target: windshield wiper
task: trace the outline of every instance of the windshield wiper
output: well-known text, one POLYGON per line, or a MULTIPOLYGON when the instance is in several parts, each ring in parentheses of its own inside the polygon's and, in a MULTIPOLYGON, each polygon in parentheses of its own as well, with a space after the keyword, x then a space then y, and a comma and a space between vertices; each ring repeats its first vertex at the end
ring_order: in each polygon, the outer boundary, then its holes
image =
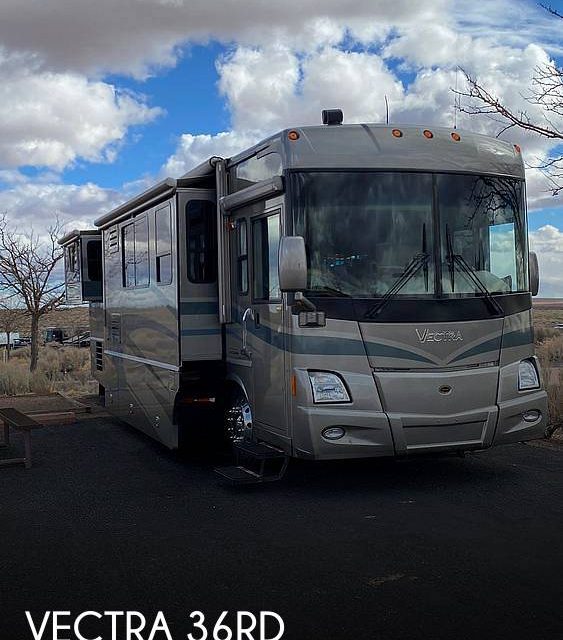
POLYGON ((379 314, 389 301, 396 296, 403 287, 424 267, 425 271, 426 286, 428 291, 428 279, 427 274, 428 264, 430 256, 427 254, 416 254, 411 260, 393 287, 389 289, 379 302, 367 310, 366 317, 372 318, 379 314))
POLYGON ((390 300, 396 296, 399 292, 422 268, 424 274, 425 288, 428 293, 429 287, 429 270, 428 265, 430 257, 427 251, 427 245, 426 224, 423 224, 422 239, 422 252, 415 255, 407 265, 397 281, 386 293, 379 302, 371 307, 366 314, 366 318, 373 318, 378 315, 390 300))
POLYGON ((490 309, 498 315, 504 315, 504 310, 493 296, 490 291, 463 257, 462 255, 454 253, 452 240, 449 225, 446 224, 446 236, 447 250, 446 261, 449 267, 451 287, 453 293, 455 290, 455 271, 456 265, 460 268, 476 287, 483 295, 490 309))

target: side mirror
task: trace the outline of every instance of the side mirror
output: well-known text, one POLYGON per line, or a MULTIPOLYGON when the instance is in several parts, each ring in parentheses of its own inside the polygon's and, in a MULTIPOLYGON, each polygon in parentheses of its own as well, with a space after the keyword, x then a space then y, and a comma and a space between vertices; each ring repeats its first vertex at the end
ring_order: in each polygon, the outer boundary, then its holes
POLYGON ((530 289, 532 296, 536 296, 538 294, 539 286, 539 268, 537 256, 536 252, 529 252, 529 267, 530 289))
POLYGON ((280 241, 278 261, 279 273, 279 281, 281 292, 291 292, 302 291, 307 288, 307 266, 305 245, 304 238, 300 236, 283 236, 280 241))

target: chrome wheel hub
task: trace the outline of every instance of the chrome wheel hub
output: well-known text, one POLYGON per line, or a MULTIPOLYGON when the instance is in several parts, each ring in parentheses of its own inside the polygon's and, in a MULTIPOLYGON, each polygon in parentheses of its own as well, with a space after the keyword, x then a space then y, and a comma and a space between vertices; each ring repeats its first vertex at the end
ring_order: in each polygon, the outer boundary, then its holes
POLYGON ((225 434, 228 441, 234 444, 242 441, 250 435, 252 427, 252 420, 250 408, 248 404, 245 400, 239 400, 227 409, 225 416, 225 434))

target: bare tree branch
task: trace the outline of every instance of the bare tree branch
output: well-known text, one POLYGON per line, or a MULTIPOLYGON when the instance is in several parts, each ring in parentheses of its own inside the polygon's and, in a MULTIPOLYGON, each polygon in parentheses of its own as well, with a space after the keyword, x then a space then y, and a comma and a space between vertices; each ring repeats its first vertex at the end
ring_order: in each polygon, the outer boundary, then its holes
MULTIPOLYGON (((484 115, 493 120, 499 117, 504 126, 497 134, 497 138, 509 129, 516 127, 556 142, 563 141, 563 129, 556 119, 563 118, 563 70, 552 63, 550 63, 536 68, 528 94, 522 96, 527 103, 540 108, 542 114, 531 117, 526 111, 515 111, 475 77, 461 68, 467 82, 467 89, 463 91, 453 90, 457 96, 468 98, 469 102, 463 106, 458 99, 458 110, 471 115, 484 115)), ((563 192, 563 154, 543 159, 534 167, 543 171, 553 186, 549 189, 554 196, 563 192)), ((543 8, 556 18, 563 19, 563 15, 549 5, 541 4, 543 8)))
POLYGON ((9 224, 5 214, 0 216, 0 289, 8 299, 20 301, 31 319, 31 349, 30 370, 34 370, 37 365, 39 342, 39 320, 45 314, 53 310, 63 302, 64 297, 62 281, 57 280, 56 269, 63 257, 62 248, 57 244, 57 239, 62 233, 62 227, 57 218, 54 223, 47 231, 47 238, 42 238, 31 230, 26 233, 16 232, 9 224))

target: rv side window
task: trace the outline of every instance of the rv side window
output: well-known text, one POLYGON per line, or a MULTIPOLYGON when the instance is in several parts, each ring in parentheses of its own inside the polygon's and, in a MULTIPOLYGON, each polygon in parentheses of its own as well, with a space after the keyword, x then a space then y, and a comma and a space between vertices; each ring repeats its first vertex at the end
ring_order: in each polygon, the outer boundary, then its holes
POLYGON ((260 157, 254 156, 232 167, 230 174, 230 194, 248 187, 258 182, 282 175, 282 164, 280 154, 273 152, 260 157))
POLYGON ((99 241, 93 240, 89 240, 86 245, 87 275, 88 279, 93 282, 100 282, 102 279, 102 244, 100 239, 99 241))
POLYGON ((237 246, 238 250, 237 261, 237 270, 238 292, 241 294, 248 294, 248 260, 247 237, 247 224, 245 219, 240 219, 237 226, 237 246))
POLYGON ((148 286, 149 282, 149 258, 148 235, 148 220, 146 214, 143 217, 135 221, 135 284, 137 287, 148 286))
POLYGON ((186 212, 188 279, 194 283, 211 283, 216 280, 217 272, 217 254, 215 208, 212 202, 208 200, 192 200, 187 203, 186 212))
POLYGON ((148 239, 148 222, 145 214, 142 217, 122 228, 123 250, 123 286, 128 287, 144 287, 149 285, 149 262, 148 239))
POLYGON ((66 248, 67 253, 67 272, 70 274, 77 274, 78 270, 77 249, 77 244, 72 244, 66 248))
POLYGON ((158 284, 164 285, 172 283, 172 244, 171 221, 171 213, 170 206, 166 205, 156 211, 155 217, 156 237, 156 280, 158 284))
POLYGON ((123 240, 122 244, 123 248, 123 286, 128 287, 135 287, 135 267, 134 244, 134 224, 129 224, 122 229, 122 234, 123 240))
POLYGON ((282 297, 279 286, 278 263, 278 253, 280 238, 280 213, 258 219, 253 221, 252 235, 253 239, 253 299, 267 301, 278 300, 282 297))

